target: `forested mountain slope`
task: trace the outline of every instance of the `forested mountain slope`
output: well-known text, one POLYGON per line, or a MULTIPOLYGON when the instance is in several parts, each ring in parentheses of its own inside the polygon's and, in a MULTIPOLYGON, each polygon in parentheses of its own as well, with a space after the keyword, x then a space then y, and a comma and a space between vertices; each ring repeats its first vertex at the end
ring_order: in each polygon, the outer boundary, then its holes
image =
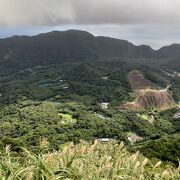
MULTIPOLYGON (((105 37, 96 37, 86 32, 73 30, 62 32, 55 31, 31 37, 25 36, 17 36, 0 40, 0 151, 7 144, 11 145, 13 153, 21 151, 19 147, 25 147, 34 152, 39 152, 39 141, 45 138, 49 141, 49 148, 58 149, 63 144, 70 141, 77 143, 82 139, 91 142, 98 138, 112 138, 118 142, 124 141, 126 145, 134 147, 134 142, 147 155, 151 157, 147 151, 146 147, 152 148, 155 141, 161 138, 167 137, 177 137, 173 134, 179 134, 180 127, 178 101, 180 101, 180 95, 179 58, 179 45, 174 45, 155 51, 148 46, 136 46, 127 41, 114 39, 105 37), (121 107, 128 102, 136 102, 143 108, 123 108, 121 107), (144 95, 148 87, 155 93, 144 95), (133 72, 139 72, 133 78, 128 76, 133 72), (135 137, 132 145, 128 138, 135 137), (136 93, 137 89, 143 92, 140 96, 136 93), (164 95, 160 94, 158 96, 156 91, 162 91, 164 95), (143 144, 136 142, 139 137, 143 144), (163 91, 167 87, 169 87, 167 92, 163 91), (159 107, 160 100, 162 102, 159 107)), ((176 147, 176 141, 169 144, 170 138, 167 138, 165 145, 172 146, 165 159, 157 153, 156 157, 165 160, 169 160, 176 164, 180 155, 180 151, 176 147), (175 148, 177 157, 171 158, 175 148)), ((167 152, 165 147, 163 153, 167 152)))
POLYGON ((96 37, 91 34, 87 32, 75 30, 70 30, 68 31, 55 31, 30 37, 31 36, 16 36, 4 39, 0 39, 0 55, 1 71, 8 68, 9 69, 24 68, 31 67, 39 65, 46 65, 72 61, 81 61, 104 60, 119 60, 135 62, 142 62, 146 64, 150 62, 154 64, 164 65, 166 67, 174 69, 179 70, 180 45, 174 45, 162 48, 157 51, 153 50, 151 47, 143 45, 141 46, 136 46, 129 42, 124 40, 115 39, 106 37, 96 37), (169 64, 173 64, 170 67, 169 64))

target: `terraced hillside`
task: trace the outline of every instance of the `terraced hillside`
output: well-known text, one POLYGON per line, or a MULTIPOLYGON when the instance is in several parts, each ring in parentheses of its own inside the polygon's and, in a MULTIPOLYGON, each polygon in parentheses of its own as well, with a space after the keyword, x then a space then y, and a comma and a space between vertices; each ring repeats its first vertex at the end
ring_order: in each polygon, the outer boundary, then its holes
POLYGON ((129 75, 128 79, 131 85, 131 87, 135 90, 142 89, 144 89, 156 87, 158 86, 154 84, 149 80, 145 79, 143 74, 138 70, 134 70, 130 72, 129 75))
POLYGON ((172 96, 169 91, 170 84, 166 87, 168 88, 162 89, 158 86, 150 81, 144 78, 143 74, 139 71, 137 70, 133 70, 135 71, 130 72, 129 77, 129 81, 134 91, 135 100, 132 102, 127 102, 129 103, 125 104, 125 108, 136 109, 158 108, 161 109, 173 107, 175 104, 172 96))

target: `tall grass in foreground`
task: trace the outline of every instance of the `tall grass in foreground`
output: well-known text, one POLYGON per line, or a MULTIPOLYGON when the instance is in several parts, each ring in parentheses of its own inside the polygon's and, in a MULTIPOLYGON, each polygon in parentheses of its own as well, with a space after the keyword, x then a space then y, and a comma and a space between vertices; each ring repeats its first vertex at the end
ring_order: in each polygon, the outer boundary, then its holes
POLYGON ((0 157, 0 180, 14 180, 18 179, 31 180, 37 180, 46 179, 50 180, 61 179, 68 179, 97 180, 101 179, 130 180, 147 180, 174 179, 172 180, 180 179, 180 168, 175 168, 169 164, 163 165, 158 161, 155 165, 149 160, 138 153, 134 154, 129 153, 124 147, 123 143, 119 144, 101 144, 96 142, 92 145, 85 142, 81 142, 80 144, 76 145, 72 143, 58 151, 44 153, 34 154, 30 152, 23 148, 23 152, 19 155, 14 156, 11 152, 9 146, 6 147, 5 152, 1 152, 0 157))

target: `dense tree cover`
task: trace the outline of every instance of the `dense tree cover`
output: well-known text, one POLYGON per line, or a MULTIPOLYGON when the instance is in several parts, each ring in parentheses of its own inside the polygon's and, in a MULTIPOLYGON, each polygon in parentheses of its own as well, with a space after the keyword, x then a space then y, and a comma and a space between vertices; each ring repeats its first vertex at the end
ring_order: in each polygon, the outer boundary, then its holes
POLYGON ((25 68, 38 66, 43 65, 58 64, 64 62, 76 62, 78 61, 91 62, 94 60, 98 61, 101 60, 115 60, 122 61, 122 59, 126 61, 135 62, 148 65, 152 64, 160 67, 164 66, 164 67, 179 71, 180 69, 179 59, 180 55, 179 51, 180 47, 178 44, 172 44, 174 45, 164 47, 156 51, 150 47, 145 45, 140 46, 136 46, 126 40, 122 40, 105 37, 96 37, 91 34, 87 32, 76 30, 70 30, 62 32, 55 31, 30 37, 26 36, 15 36, 10 38, 0 39, 0 60, 1 64, 0 69, 0 74, 3 72, 8 72, 15 69, 25 68))
POLYGON ((158 140, 149 142, 144 145, 138 149, 142 152, 142 153, 148 157, 152 157, 151 158, 155 157, 161 159, 165 161, 170 161, 174 162, 177 166, 179 165, 180 149, 180 134, 174 134, 176 135, 172 135, 166 136, 158 140))
MULTIPOLYGON (((85 63, 65 63, 60 65, 42 66, 38 66, 34 68, 28 68, 24 70, 18 71, 16 73, 5 75, 0 76, 0 91, 1 95, 0 99, 0 103, 5 104, 11 104, 15 102, 22 97, 25 96, 31 99, 38 100, 46 100, 57 96, 61 96, 61 100, 65 100, 72 94, 83 96, 88 96, 92 98, 97 102, 110 101, 108 102, 116 103, 131 99, 130 93, 132 90, 128 81, 128 74, 131 70, 136 69, 140 69, 144 74, 146 78, 161 86, 165 87, 169 84, 171 80, 166 75, 154 68, 151 68, 147 66, 137 65, 129 63, 123 62, 107 62, 99 61, 101 62, 85 63)), ((174 82, 172 87, 173 95, 177 101, 179 97, 178 88, 179 84, 178 80, 174 79, 174 82)))
POLYGON ((136 112, 119 112, 112 109, 104 110, 99 107, 99 105, 90 105, 88 106, 83 103, 74 102, 64 103, 42 102, 25 99, 20 101, 15 105, 11 105, 1 109, 0 121, 1 123, 0 127, 1 149, 5 144, 10 143, 14 146, 25 146, 30 147, 37 146, 41 138, 47 138, 52 146, 56 148, 61 144, 70 141, 78 142, 80 139, 91 140, 98 137, 108 137, 126 141, 128 133, 133 132, 144 138, 144 140, 151 139, 155 136, 159 136, 160 137, 166 134, 173 133, 175 130, 170 120, 171 116, 168 117, 169 112, 164 112, 163 116, 158 115, 156 123, 152 124, 145 120, 138 118, 136 112), (66 121, 66 114, 74 120, 73 122, 66 121), (164 115, 166 118, 162 119, 164 115), (65 118, 61 115, 64 114, 65 118))
POLYGON ((0 77, 0 91, 1 95, 0 99, 0 103, 5 104, 11 104, 15 102, 22 97, 25 96, 35 100, 46 100, 57 96, 61 96, 61 101, 67 99, 71 94, 82 96, 89 96, 97 102, 109 101, 113 102, 121 102, 130 98, 129 93, 131 89, 127 79, 128 70, 130 70, 130 66, 126 64, 122 63, 118 63, 110 66, 110 67, 107 66, 102 62, 94 64, 81 63, 79 64, 65 64, 57 66, 43 67, 29 68, 16 73, 0 77), (103 79, 103 77, 107 77, 107 79, 103 79))
MULTIPOLYGON (((91 63, 66 63, 58 65, 44 66, 39 66, 18 71, 12 74, 0 75, 0 146, 1 148, 8 144, 12 144, 13 150, 18 151, 18 146, 24 146, 33 149, 37 149, 39 142, 42 138, 47 138, 52 148, 58 148, 60 144, 70 141, 79 142, 80 139, 91 140, 102 137, 114 138, 118 140, 123 140, 127 142, 127 135, 131 132, 143 137, 143 141, 156 139, 165 135, 174 133, 179 131, 179 121, 172 118, 177 111, 176 109, 161 112, 148 110, 140 112, 124 110, 120 110, 119 106, 124 102, 134 98, 131 95, 132 90, 128 81, 128 73, 134 69, 139 69, 152 81, 162 87, 171 80, 157 70, 153 70, 147 66, 142 66, 121 62, 105 62, 101 61, 91 63), (155 119, 154 123, 150 123, 149 121, 138 116, 139 113, 147 115, 148 118, 153 115, 155 119), (109 109, 101 109, 101 102, 110 102, 109 109), (154 76, 150 75, 154 72, 154 76), (159 83, 163 79, 163 83, 159 83)), ((180 82, 173 79, 174 83, 171 88, 173 93, 178 99, 177 92, 180 82)))
POLYGON ((142 66, 142 65, 140 66, 145 77, 146 78, 152 82, 156 85, 160 85, 158 86, 166 88, 168 84, 172 83, 171 82, 171 78, 160 69, 159 69, 152 67, 142 66))
POLYGON ((178 77, 174 77, 176 78, 173 78, 172 84, 172 88, 171 86, 173 93, 173 97, 177 103, 180 99, 180 78, 178 77))
POLYGON ((58 149, 61 144, 71 141, 78 143, 81 139, 93 141, 96 138, 101 138, 105 137, 114 138, 119 141, 124 140, 128 146, 130 144, 127 139, 128 135, 132 133, 143 138, 143 142, 130 147, 140 149, 147 157, 155 157, 165 160, 171 161, 177 164, 177 157, 180 157, 179 150, 179 139, 180 123, 179 119, 173 116, 179 111, 175 108, 168 110, 161 111, 149 109, 144 111, 126 110, 120 108, 122 104, 133 99, 133 91, 128 80, 128 74, 133 70, 138 70, 158 88, 164 88, 171 84, 170 90, 176 102, 180 101, 180 79, 174 71, 179 71, 179 45, 174 45, 162 48, 156 52, 147 46, 135 46, 127 41, 103 37, 95 37, 87 32, 77 31, 72 31, 63 32, 53 32, 32 37, 16 37, 0 40, 0 114, 0 150, 7 144, 12 145, 12 151, 20 152, 20 147, 25 147, 34 151, 39 151, 39 142, 46 137, 50 144, 50 148, 58 149), (108 109, 102 109, 101 102, 106 102, 110 103, 108 109))

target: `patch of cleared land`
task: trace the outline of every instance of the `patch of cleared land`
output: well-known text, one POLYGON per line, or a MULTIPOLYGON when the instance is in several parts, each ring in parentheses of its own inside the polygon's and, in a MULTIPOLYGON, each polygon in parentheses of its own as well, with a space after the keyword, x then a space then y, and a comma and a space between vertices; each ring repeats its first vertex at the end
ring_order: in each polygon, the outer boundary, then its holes
POLYGON ((152 108, 166 109, 166 108, 174 106, 174 101, 171 94, 168 92, 170 85, 166 86, 168 87, 164 89, 155 89, 155 87, 159 87, 155 85, 148 80, 145 79, 142 73, 138 70, 133 70, 135 71, 130 72, 129 77, 129 81, 131 85, 134 90, 135 100, 132 102, 125 103, 123 107, 126 109, 136 109, 136 110, 152 108))
POLYGON ((63 113, 58 113, 59 117, 60 115, 62 119, 61 123, 64 124, 71 124, 76 122, 76 119, 74 119, 73 120, 72 115, 63 113))
POLYGON ((133 70, 135 71, 132 71, 129 73, 129 77, 128 78, 131 85, 134 90, 141 89, 151 88, 155 86, 151 81, 145 79, 142 73, 138 70, 133 70))
POLYGON ((96 117, 97 117, 104 120, 111 120, 111 118, 107 117, 104 116, 104 115, 96 113, 94 113, 96 117))
POLYGON ((149 123, 153 123, 154 121, 154 116, 152 115, 150 116, 146 114, 137 114, 138 117, 145 120, 149 121, 149 123))
POLYGON ((110 103, 106 102, 102 102, 104 103, 101 103, 101 108, 104 109, 108 109, 108 107, 110 103))
POLYGON ((137 135, 135 134, 137 133, 129 133, 128 137, 127 138, 128 141, 132 143, 139 142, 143 140, 143 138, 137 135))
POLYGON ((175 114, 174 117, 175 119, 179 119, 180 117, 180 112, 179 112, 175 114))

